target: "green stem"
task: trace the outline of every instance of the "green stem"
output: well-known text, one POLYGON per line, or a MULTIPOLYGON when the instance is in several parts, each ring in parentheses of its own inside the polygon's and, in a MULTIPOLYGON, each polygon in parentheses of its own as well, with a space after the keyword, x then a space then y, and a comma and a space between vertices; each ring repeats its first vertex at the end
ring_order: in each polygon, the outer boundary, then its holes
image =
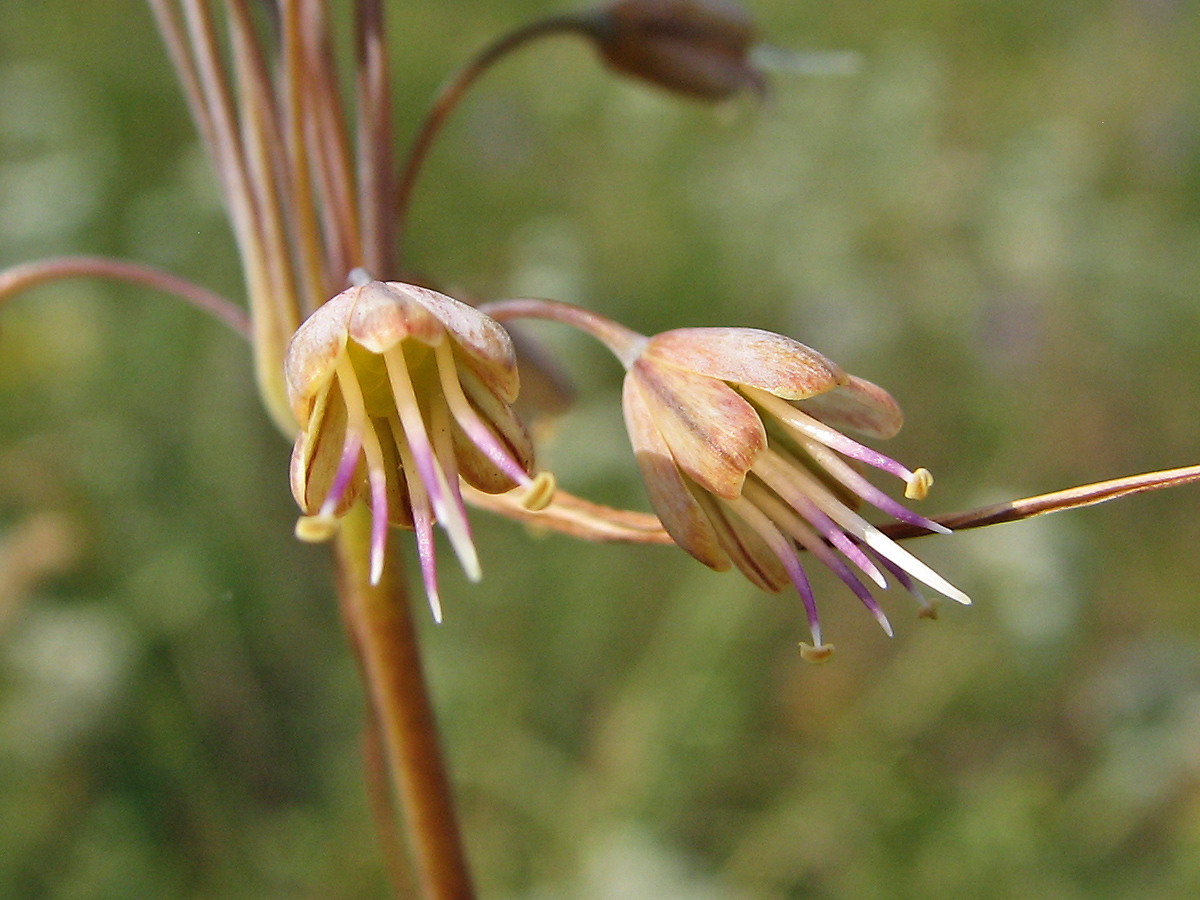
POLYGON ((380 583, 370 585, 370 514, 365 504, 359 504, 343 518, 337 541, 338 589, 343 617, 358 655, 373 716, 378 726, 387 766, 405 818, 425 900, 473 900, 474 896, 420 658, 416 632, 411 618, 398 554, 388 553, 380 583))

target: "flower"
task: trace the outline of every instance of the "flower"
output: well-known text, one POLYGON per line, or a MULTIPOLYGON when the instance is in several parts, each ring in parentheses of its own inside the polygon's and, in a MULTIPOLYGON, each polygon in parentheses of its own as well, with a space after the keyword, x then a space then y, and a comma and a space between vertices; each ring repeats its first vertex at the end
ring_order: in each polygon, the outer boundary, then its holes
POLYGON ((376 584, 381 576, 388 523, 415 531, 424 581, 436 619, 440 620, 432 526, 436 520, 442 524, 468 577, 478 581, 480 573, 458 480, 490 495, 523 486, 522 503, 531 510, 547 504, 554 490, 553 477, 546 473, 533 477, 533 449, 524 427, 510 409, 519 387, 514 351, 508 335, 499 324, 473 308, 440 293, 410 284, 369 281, 349 288, 317 309, 297 330, 286 351, 284 370, 289 401, 301 429, 291 459, 291 487, 303 514, 295 531, 304 540, 322 540, 334 534, 338 519, 364 494, 372 513, 371 580, 376 584))
POLYGON ((823 644, 815 599, 798 553, 803 548, 831 569, 860 598, 890 636, 891 626, 859 574, 886 588, 885 570, 920 599, 914 579, 961 603, 971 599, 860 516, 855 509, 865 501, 898 520, 944 534, 946 528, 905 508, 865 479, 852 461, 874 466, 905 481, 907 498, 922 499, 933 482, 927 469, 912 470, 842 434, 847 428, 877 439, 894 436, 904 421, 898 405, 884 389, 845 373, 825 356, 790 338, 758 330, 738 328, 687 328, 669 331, 630 346, 625 353, 624 413, 631 440, 655 511, 673 540, 698 560, 719 571, 736 565, 755 586, 774 592, 794 584, 806 608, 814 644, 801 646, 807 659, 824 659, 833 647, 823 644))
POLYGON ((721 100, 748 88, 761 94, 766 89, 763 77, 747 58, 757 36, 752 18, 742 7, 730 0, 620 0, 598 10, 587 20, 586 29, 606 63, 619 72, 646 80, 667 89, 706 100, 721 100))

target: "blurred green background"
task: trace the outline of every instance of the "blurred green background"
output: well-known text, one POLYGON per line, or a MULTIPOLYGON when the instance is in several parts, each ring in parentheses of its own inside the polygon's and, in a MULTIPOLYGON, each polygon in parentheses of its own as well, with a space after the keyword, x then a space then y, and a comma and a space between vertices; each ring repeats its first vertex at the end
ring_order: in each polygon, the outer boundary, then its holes
MULTIPOLYGON (((753 2, 766 38, 783 48, 857 51, 860 71, 838 79, 777 74, 767 104, 692 105, 604 74, 588 48, 568 38, 533 48, 494 71, 452 120, 419 187, 409 262, 445 286, 484 298, 537 294, 590 305, 646 332, 687 324, 738 324, 788 332, 894 392, 909 416, 890 453, 939 477, 922 510, 943 511, 1200 459, 1200 4, 1183 0, 753 2)), ((577 544, 477 515, 485 582, 471 587, 445 559, 446 624, 417 611, 481 896, 498 900, 783 900, 787 898, 1183 898, 1200 896, 1200 499, 1195 488, 912 546, 977 601, 921 623, 904 595, 885 598, 899 635, 888 641, 834 579, 814 572, 836 658, 824 668, 802 664, 795 645, 808 637, 795 595, 766 596, 671 549, 577 544)), ((295 543, 285 444, 261 413, 241 342, 191 310, 147 292, 79 281, 31 292, 0 312, 0 896, 16 898, 374 898, 387 896, 360 768, 361 691, 336 612, 326 549, 295 543)), ((240 271, 215 190, 148 12, 138 0, 4 0, 0 26, 0 265, 66 252, 104 253, 151 262, 240 299, 240 271)), ((594 498, 645 506, 619 418, 619 368, 580 337, 547 329, 579 383, 580 398, 542 457, 568 488, 594 498)), ((528 0, 389 3, 399 133, 406 136, 441 77, 496 34, 560 6, 528 0)))

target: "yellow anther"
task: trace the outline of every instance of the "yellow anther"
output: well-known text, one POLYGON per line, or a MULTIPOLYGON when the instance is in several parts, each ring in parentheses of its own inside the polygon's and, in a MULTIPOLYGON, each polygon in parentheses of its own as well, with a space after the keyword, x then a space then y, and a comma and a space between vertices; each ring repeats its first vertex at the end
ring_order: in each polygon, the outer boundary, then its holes
POLYGON ((531 484, 526 487, 520 501, 523 507, 531 511, 540 511, 546 508, 552 500, 556 491, 557 485, 555 476, 547 471, 542 471, 535 476, 531 484))
POLYGON ((297 521, 295 528, 295 536, 300 540, 311 543, 323 542, 332 538, 338 529, 338 520, 332 516, 313 515, 315 516, 301 516, 297 521))
POLYGON ((905 497, 909 499, 918 500, 924 499, 933 483, 933 477, 929 470, 922 468, 917 468, 907 482, 905 490, 905 497))
POLYGON ((835 649, 834 645, 827 643, 823 643, 818 646, 814 646, 802 641, 799 645, 801 658, 805 661, 812 664, 817 664, 826 662, 832 655, 835 649))

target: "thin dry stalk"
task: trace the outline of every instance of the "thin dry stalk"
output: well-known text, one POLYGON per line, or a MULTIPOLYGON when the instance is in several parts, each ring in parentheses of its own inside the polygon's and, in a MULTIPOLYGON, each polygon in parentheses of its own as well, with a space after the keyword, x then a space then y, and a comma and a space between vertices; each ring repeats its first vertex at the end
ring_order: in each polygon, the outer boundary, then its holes
POLYGON ((15 266, 0 273, 0 304, 20 292, 39 285, 72 278, 99 278, 141 285, 176 296, 214 317, 248 340, 251 338, 252 328, 249 318, 243 309, 219 295, 176 276, 148 265, 101 257, 76 256, 47 259, 15 266))
MULTIPOLYGON (((935 521, 955 531, 959 531, 1018 521, 1049 513, 1081 508, 1143 493, 1200 482, 1200 465, 1134 475, 982 507, 971 510, 930 517, 935 521)), ((892 539, 904 539, 931 534, 928 530, 904 523, 894 523, 880 528, 892 539)))

